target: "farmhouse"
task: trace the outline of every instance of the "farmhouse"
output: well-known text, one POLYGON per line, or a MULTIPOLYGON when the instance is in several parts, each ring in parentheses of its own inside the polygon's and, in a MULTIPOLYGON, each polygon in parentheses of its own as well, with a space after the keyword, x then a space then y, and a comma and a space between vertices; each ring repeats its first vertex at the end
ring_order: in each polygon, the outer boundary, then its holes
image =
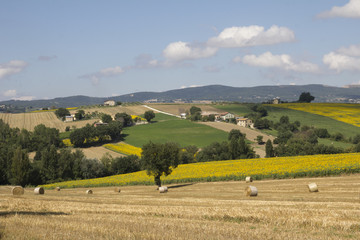
POLYGON ((70 115, 69 116, 65 116, 65 122, 70 122, 74 121, 74 116, 70 115))
POLYGON ((108 100, 104 102, 104 106, 115 106, 116 104, 114 100, 108 100))
POLYGON ((272 103, 275 104, 280 104, 281 102, 280 103, 280 99, 281 98, 277 97, 275 98, 274 98, 272 103))
POLYGON ((229 120, 236 117, 235 116, 235 115, 231 113, 227 112, 223 113, 221 113, 219 117, 221 117, 219 118, 225 121, 225 120, 229 120))
POLYGON ((248 127, 253 128, 254 126, 254 125, 251 119, 247 118, 236 118, 237 125, 244 127, 248 127))

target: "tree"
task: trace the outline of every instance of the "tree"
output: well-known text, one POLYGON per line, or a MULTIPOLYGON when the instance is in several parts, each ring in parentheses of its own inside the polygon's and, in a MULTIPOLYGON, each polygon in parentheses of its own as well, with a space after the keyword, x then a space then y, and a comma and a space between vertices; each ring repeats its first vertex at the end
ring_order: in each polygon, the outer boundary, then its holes
POLYGON ((228 138, 228 140, 232 140, 230 139, 235 138, 237 140, 242 137, 245 137, 245 134, 243 134, 239 131, 241 130, 236 129, 232 129, 229 133, 228 138))
POLYGON ((155 113, 151 110, 147 111, 144 113, 144 117, 149 123, 154 117, 155 119, 155 113))
POLYGON ((81 160, 80 165, 80 169, 82 178, 86 179, 93 178, 101 177, 105 176, 106 169, 102 162, 97 159, 87 159, 85 158, 81 160))
POLYGON ((178 144, 170 142, 164 144, 148 142, 150 143, 143 145, 142 157, 141 160, 142 166, 146 171, 149 176, 154 176, 155 183, 159 188, 161 185, 161 181, 160 177, 164 175, 166 176, 171 174, 172 170, 178 166, 179 162, 179 153, 180 149, 178 144))
POLYGON ((191 114, 190 120, 193 121, 197 121, 201 120, 202 116, 201 118, 201 112, 198 112, 194 113, 192 116, 191 114))
POLYGON ((83 147, 86 139, 87 137, 86 132, 82 129, 74 129, 70 134, 70 142, 76 147, 83 147))
POLYGON ((357 136, 356 134, 352 140, 352 143, 355 144, 356 144, 360 143, 360 134, 357 134, 357 136))
POLYGON ((51 144, 51 146, 41 152, 41 174, 44 182, 45 182, 58 179, 58 161, 59 155, 55 146, 51 144))
POLYGON ((124 113, 116 113, 115 116, 115 120, 120 122, 124 125, 122 126, 131 126, 133 122, 132 117, 131 119, 131 115, 126 114, 128 113, 122 112, 124 113))
POLYGON ((140 162, 138 156, 134 155, 129 155, 131 156, 124 157, 120 157, 116 158, 111 161, 110 166, 111 174, 122 174, 129 173, 133 172, 140 171, 140 162))
POLYGON ((20 147, 18 147, 15 151, 12 159, 11 172, 12 174, 11 183, 15 185, 20 185, 24 187, 28 182, 28 178, 30 169, 30 164, 28 156, 26 151, 25 151, 20 147))
POLYGON ((274 150, 271 140, 269 140, 271 139, 267 140, 265 148, 266 154, 265 158, 266 156, 266 158, 273 157, 274 157, 274 150))
POLYGON ((65 116, 67 116, 71 115, 69 111, 70 110, 68 110, 65 108, 60 108, 55 111, 55 115, 59 118, 62 118, 60 119, 65 120, 65 116))
POLYGON ((255 139, 259 145, 260 145, 264 144, 263 137, 262 135, 258 135, 256 139, 255 139))
POLYGON ((113 120, 112 119, 111 115, 107 114, 103 114, 101 117, 102 122, 105 123, 109 123, 113 120))
POLYGON ((309 92, 302 92, 300 96, 299 95, 299 99, 298 102, 301 103, 309 103, 315 99, 314 95, 313 97, 309 92))
POLYGON ((75 114, 75 116, 76 120, 80 120, 84 118, 85 116, 85 111, 83 110, 78 110, 75 114))
POLYGON ((215 120, 215 115, 214 114, 210 114, 208 118, 208 121, 214 122, 215 120))
POLYGON ((202 110, 198 107, 194 106, 193 105, 190 109, 190 114, 192 115, 196 115, 194 114, 199 113, 201 115, 202 110))
POLYGON ((251 109, 252 111, 253 109, 253 111, 258 113, 258 117, 264 117, 268 115, 267 111, 263 105, 259 104, 256 104, 252 106, 251 109))
POLYGON ((265 118, 258 118, 256 119, 255 119, 254 123, 254 127, 258 129, 269 129, 273 123, 269 120, 265 118))

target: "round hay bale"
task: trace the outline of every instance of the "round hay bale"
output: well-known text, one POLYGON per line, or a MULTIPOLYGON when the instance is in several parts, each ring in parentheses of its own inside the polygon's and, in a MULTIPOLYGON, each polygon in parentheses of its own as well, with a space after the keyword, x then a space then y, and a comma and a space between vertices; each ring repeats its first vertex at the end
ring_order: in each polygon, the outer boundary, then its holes
POLYGON ((93 191, 89 189, 89 190, 86 191, 86 194, 93 194, 93 191))
POLYGON ((246 196, 254 197, 258 195, 258 191, 256 187, 254 186, 247 186, 245 190, 246 196))
POLYGON ((16 186, 12 188, 12 194, 15 195, 23 195, 24 193, 24 189, 20 186, 16 186))
POLYGON ((121 191, 120 187, 115 187, 114 191, 117 193, 120 193, 121 191))
POLYGON ((252 177, 250 176, 249 176, 245 178, 246 183, 249 183, 253 181, 252 177))
POLYGON ((44 192, 45 192, 43 187, 38 187, 34 189, 34 193, 37 194, 44 194, 44 192))
POLYGON ((159 193, 166 193, 168 190, 169 189, 165 186, 161 187, 159 187, 159 193))
POLYGON ((312 183, 308 184, 309 193, 310 192, 318 192, 318 190, 319 192, 318 187, 316 183, 312 183))
POLYGON ((56 191, 60 191, 60 187, 56 187, 55 190, 56 191))

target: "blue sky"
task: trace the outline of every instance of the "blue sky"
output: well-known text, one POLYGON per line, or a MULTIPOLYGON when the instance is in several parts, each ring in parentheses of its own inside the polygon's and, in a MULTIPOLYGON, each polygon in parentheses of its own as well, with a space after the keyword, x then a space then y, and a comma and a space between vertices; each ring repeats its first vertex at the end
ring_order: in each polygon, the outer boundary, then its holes
POLYGON ((42 99, 79 95, 106 97, 115 96, 140 91, 163 91, 188 87, 218 84, 239 87, 248 87, 264 85, 301 85, 314 83, 341 87, 350 84, 360 84, 360 0, 343 0, 291 1, 286 0, 188 1, 140 1, 60 0, 56 1, 44 0, 0 0, 0 100, 19 99, 23 100, 42 99))

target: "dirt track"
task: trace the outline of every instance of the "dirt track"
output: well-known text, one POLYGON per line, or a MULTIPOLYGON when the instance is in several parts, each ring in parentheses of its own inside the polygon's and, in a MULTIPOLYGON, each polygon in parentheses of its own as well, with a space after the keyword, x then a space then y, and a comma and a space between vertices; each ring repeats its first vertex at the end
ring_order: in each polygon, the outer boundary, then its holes
MULTIPOLYGON (((246 134, 246 138, 251 141, 255 141, 256 137, 259 135, 263 136, 263 141, 266 142, 269 138, 272 142, 275 138, 272 136, 267 135, 257 130, 244 127, 229 123, 219 122, 199 122, 202 124, 216 128, 224 131, 229 132, 233 129, 237 129, 241 131, 242 133, 246 134)), ((265 145, 259 145, 255 143, 252 146, 257 154, 261 157, 265 157, 265 145)))

